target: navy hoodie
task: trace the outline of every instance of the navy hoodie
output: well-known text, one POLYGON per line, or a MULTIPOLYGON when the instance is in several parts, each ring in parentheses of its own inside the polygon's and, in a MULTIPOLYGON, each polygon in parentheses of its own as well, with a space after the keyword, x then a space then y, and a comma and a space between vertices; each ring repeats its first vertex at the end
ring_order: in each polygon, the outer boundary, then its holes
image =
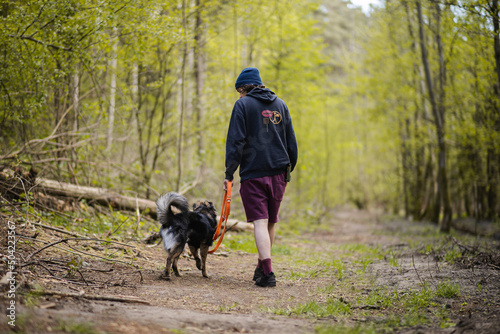
POLYGON ((226 144, 226 166, 225 179, 232 180, 237 167, 241 167, 239 173, 242 181, 254 178, 277 175, 286 171, 287 166, 291 165, 293 171, 297 162, 298 148, 289 111, 285 103, 270 90, 266 88, 255 88, 245 96, 236 101, 231 115, 226 144))

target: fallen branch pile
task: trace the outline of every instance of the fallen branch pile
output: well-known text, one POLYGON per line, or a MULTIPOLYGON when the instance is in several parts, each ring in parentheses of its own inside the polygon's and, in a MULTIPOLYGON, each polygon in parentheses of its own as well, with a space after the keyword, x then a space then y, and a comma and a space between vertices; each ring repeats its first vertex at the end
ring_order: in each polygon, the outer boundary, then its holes
POLYGON ((500 271, 500 251, 496 250, 487 250, 485 249, 481 250, 479 246, 475 245, 465 245, 461 243, 454 238, 451 238, 451 241, 461 249, 462 255, 457 259, 455 263, 461 267, 470 269, 475 267, 486 266, 500 271))
POLYGON ((37 177, 37 174, 32 168, 28 173, 19 168, 14 171, 5 168, 0 174, 0 194, 3 198, 10 199, 20 199, 29 192, 35 193, 35 204, 40 204, 59 209, 65 204, 60 202, 60 198, 78 200, 85 199, 90 204, 96 204, 114 207, 114 208, 132 211, 138 210, 156 218, 156 205, 154 201, 128 196, 121 195, 115 191, 109 189, 76 185, 37 177))
MULTIPOLYGON (((142 215, 148 215, 154 219, 157 219, 156 203, 151 200, 128 196, 121 195, 113 190, 103 188, 82 186, 37 177, 37 173, 32 169, 28 172, 18 169, 15 171, 5 169, 0 174, 0 194, 3 198, 10 199, 19 199, 29 192, 34 193, 35 205, 54 208, 59 211, 64 211, 66 205, 64 200, 69 200, 78 201, 84 199, 90 204, 96 204, 123 210, 132 211, 142 215)), ((228 223, 232 225, 230 229, 234 231, 238 231, 253 230, 253 225, 243 222, 235 220, 229 220, 228 223)))

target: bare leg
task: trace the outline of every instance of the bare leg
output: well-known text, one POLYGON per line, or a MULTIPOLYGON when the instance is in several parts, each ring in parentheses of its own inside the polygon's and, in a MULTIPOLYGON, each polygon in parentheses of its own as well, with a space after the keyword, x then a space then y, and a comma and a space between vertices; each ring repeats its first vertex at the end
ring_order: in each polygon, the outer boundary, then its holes
POLYGON ((268 230, 270 238, 271 248, 272 248, 274 242, 275 234, 275 223, 268 223, 268 230))
POLYGON ((271 258, 271 248, 272 242, 274 238, 274 224, 268 224, 268 219, 263 219, 254 221, 254 236, 256 245, 259 255, 259 259, 263 260, 266 259, 271 258))

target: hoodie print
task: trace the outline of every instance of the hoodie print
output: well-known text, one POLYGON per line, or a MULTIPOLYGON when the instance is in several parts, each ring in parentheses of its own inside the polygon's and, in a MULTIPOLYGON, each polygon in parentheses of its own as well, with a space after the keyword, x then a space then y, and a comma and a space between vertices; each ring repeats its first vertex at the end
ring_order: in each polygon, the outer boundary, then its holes
POLYGON ((270 122, 276 125, 280 123, 282 119, 282 118, 281 114, 277 111, 263 110, 265 111, 262 111, 263 120, 263 124, 267 125, 266 126, 267 131, 268 133, 268 128, 269 122, 270 122))

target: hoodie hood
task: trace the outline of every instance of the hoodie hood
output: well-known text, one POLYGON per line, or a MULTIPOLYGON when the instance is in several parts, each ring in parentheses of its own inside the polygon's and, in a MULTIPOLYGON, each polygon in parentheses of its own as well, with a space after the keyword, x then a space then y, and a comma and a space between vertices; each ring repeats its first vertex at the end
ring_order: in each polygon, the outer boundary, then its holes
POLYGON ((257 87, 253 89, 245 96, 248 96, 256 99, 262 102, 267 104, 271 103, 276 100, 277 96, 274 92, 267 88, 261 88, 257 87))

